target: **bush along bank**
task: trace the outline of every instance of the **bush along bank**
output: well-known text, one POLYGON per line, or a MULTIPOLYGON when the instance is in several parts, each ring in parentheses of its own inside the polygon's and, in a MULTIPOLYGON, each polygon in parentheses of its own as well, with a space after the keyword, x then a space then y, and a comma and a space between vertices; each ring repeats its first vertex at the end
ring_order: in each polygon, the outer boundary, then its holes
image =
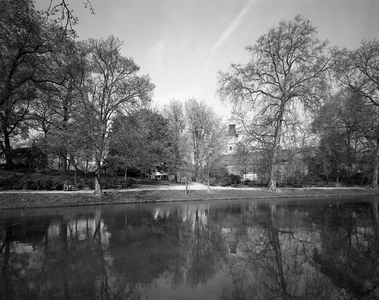
MULTIPOLYGON (((70 173, 64 174, 54 174, 32 173, 26 173, 26 174, 14 172, 4 172, 0 176, 0 190, 54 190, 64 190, 66 186, 72 186, 74 190, 87 189, 94 189, 94 178, 93 174, 83 174, 79 176, 70 173)), ((101 181, 102 187, 104 189, 128 188, 137 182, 132 178, 126 178, 119 176, 104 176, 101 181)))

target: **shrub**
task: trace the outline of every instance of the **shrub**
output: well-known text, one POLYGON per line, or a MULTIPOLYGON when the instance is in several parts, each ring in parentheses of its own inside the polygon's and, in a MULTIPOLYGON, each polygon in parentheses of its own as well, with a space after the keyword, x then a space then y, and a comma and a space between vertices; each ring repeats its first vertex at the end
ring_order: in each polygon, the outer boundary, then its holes
POLYGON ((136 183, 135 179, 128 177, 126 182, 127 186, 127 187, 131 187, 136 183))
POLYGON ((12 185, 13 190, 14 189, 18 189, 41 190, 52 190, 63 189, 63 185, 64 183, 61 179, 60 177, 45 175, 37 173, 30 173, 32 174, 27 174, 22 177, 12 185))
POLYGON ((0 181, 0 189, 7 190, 12 189, 15 182, 16 182, 20 179, 18 177, 14 176, 6 178, 1 178, 0 181))
POLYGON ((225 178, 217 184, 219 184, 219 185, 224 187, 226 186, 230 186, 232 183, 230 179, 231 178, 225 178))
POLYGON ((262 181, 264 180, 257 181, 259 180, 252 180, 248 185, 252 187, 262 188, 263 187, 267 187, 267 182, 262 181))
POLYGON ((236 185, 240 184, 241 182, 241 176, 233 174, 230 174, 229 176, 231 183, 231 184, 236 185))
MULTIPOLYGON (((113 188, 113 189, 120 188, 125 188, 132 187, 132 185, 136 183, 135 179, 129 177, 125 180, 124 178, 116 177, 107 177, 105 176, 101 178, 101 185, 102 189, 106 189, 113 188)), ((94 188, 94 180, 92 177, 92 181, 89 181, 88 184, 91 188, 94 188)))

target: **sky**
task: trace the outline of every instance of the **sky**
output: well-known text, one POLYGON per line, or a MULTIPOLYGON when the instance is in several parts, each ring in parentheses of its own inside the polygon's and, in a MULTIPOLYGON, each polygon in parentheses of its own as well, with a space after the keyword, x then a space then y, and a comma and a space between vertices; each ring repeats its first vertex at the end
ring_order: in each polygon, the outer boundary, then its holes
MULTIPOLYGON (((79 19, 79 23, 75 28, 80 40, 106 38, 113 35, 123 41, 122 55, 132 57, 140 68, 140 74, 148 74, 155 86, 153 102, 159 108, 173 99, 184 101, 190 98, 206 101, 220 115, 229 116, 230 108, 221 104, 216 94, 218 71, 227 71, 231 63, 247 63, 249 58, 245 46, 254 45, 257 39, 284 20, 290 20, 299 14, 310 20, 317 29, 320 40, 329 40, 331 46, 339 46, 351 49, 358 48, 362 40, 379 39, 379 0, 373 0, 90 0, 95 13, 93 15, 84 5, 85 0, 66 0, 73 12, 79 19)), ((50 0, 36 0, 36 9, 45 9, 49 6, 50 0)))

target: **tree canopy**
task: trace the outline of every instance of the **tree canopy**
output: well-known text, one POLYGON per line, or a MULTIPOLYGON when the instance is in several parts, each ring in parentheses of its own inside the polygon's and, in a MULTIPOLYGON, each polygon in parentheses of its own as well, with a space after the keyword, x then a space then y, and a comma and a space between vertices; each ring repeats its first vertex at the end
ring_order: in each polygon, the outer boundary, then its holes
POLYGON ((246 47, 251 59, 247 64, 232 64, 228 72, 220 72, 218 82, 218 93, 223 100, 233 104, 236 111, 240 108, 246 109, 241 103, 247 102, 250 112, 254 114, 252 125, 258 129, 263 128, 271 141, 268 185, 270 189, 275 189, 277 154, 282 140, 284 127, 296 117, 294 108, 310 109, 318 105, 324 94, 325 84, 325 73, 328 68, 328 59, 325 54, 327 42, 318 40, 316 28, 312 25, 310 21, 300 16, 296 16, 293 20, 280 22, 279 26, 270 29, 268 33, 260 37, 254 45, 246 47))
MULTIPOLYGON (((113 35, 105 38, 78 41, 74 28, 78 21, 66 0, 51 0, 43 11, 36 11, 33 0, 3 0, 0 20, 0 153, 8 168, 13 168, 15 148, 27 145, 39 146, 53 162, 59 161, 59 166, 64 173, 71 169, 95 172, 95 192, 101 194, 101 175, 109 166, 124 170, 136 168, 142 173, 149 173, 156 169, 163 169, 178 179, 182 175, 201 181, 210 176, 210 169, 219 169, 224 174, 226 169, 220 163, 223 159, 223 148, 227 145, 226 126, 206 100, 191 99, 172 100, 159 111, 151 106, 155 86, 148 75, 139 74, 140 68, 133 59, 122 54, 123 42, 113 35)), ((319 39, 316 29, 308 19, 298 15, 291 20, 284 20, 257 39, 255 43, 246 47, 249 58, 246 63, 232 63, 227 71, 219 71, 217 93, 222 101, 232 104, 231 122, 236 123, 241 138, 235 153, 235 163, 241 165, 240 175, 252 170, 258 173, 252 176, 266 182, 269 189, 275 190, 283 172, 294 174, 301 168, 308 174, 327 177, 327 181, 355 176, 356 172, 370 179, 373 187, 378 188, 379 166, 378 112, 379 106, 379 44, 377 40, 363 41, 357 49, 327 48, 329 43, 319 39)), ((90 0, 83 3, 93 12, 90 0)))

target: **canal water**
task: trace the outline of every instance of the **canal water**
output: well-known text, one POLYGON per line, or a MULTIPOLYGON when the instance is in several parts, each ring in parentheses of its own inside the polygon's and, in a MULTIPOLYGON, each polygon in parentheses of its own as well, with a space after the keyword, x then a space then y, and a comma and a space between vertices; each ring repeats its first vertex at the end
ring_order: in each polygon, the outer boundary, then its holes
POLYGON ((255 201, 249 200, 194 202, 40 209, 0 211, 0 299, 236 299, 379 299, 379 228, 378 197, 356 198, 276 200, 255 201))

